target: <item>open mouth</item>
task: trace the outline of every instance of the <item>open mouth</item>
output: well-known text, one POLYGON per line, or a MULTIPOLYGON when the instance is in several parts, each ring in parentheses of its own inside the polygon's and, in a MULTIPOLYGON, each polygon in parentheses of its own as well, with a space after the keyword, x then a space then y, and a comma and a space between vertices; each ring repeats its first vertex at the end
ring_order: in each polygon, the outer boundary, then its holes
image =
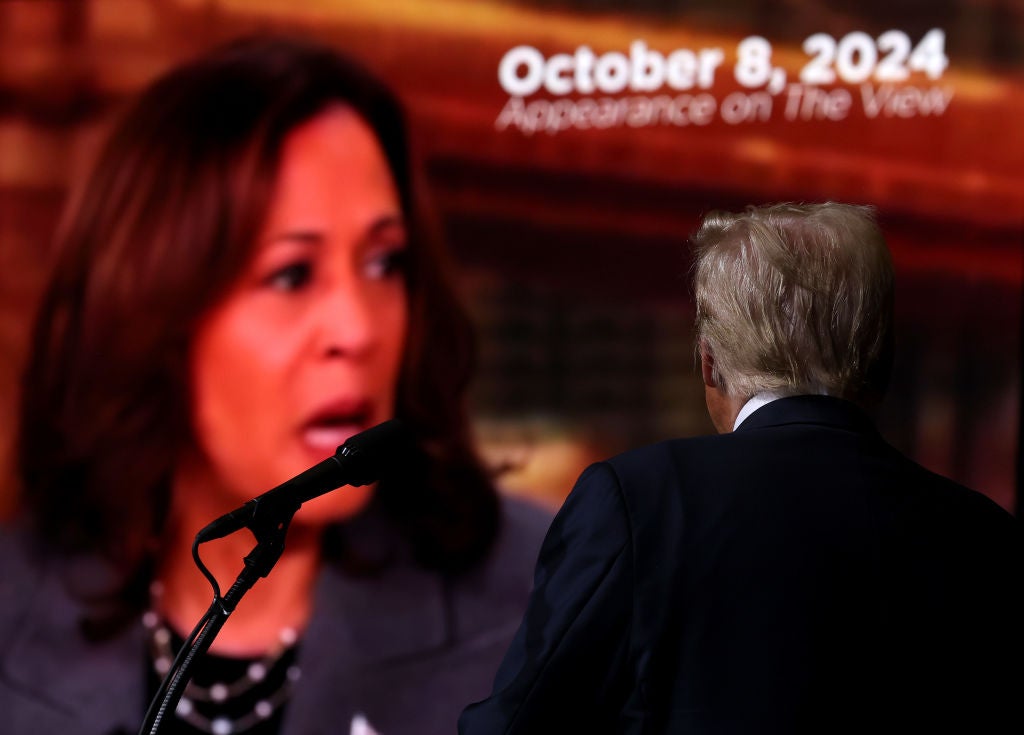
POLYGON ((308 421, 304 424, 301 432, 304 443, 316 451, 332 453, 350 437, 368 428, 371 418, 371 411, 368 404, 360 403, 359 405, 337 406, 329 406, 319 411, 308 421))

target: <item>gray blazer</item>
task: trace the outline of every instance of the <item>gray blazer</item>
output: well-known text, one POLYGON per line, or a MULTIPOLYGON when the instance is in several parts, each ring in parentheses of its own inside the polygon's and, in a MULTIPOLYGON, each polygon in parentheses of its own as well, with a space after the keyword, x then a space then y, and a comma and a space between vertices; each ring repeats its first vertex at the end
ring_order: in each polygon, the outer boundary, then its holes
MULTIPOLYGON (((499 662, 521 618, 532 583, 532 568, 550 518, 545 512, 521 502, 505 500, 501 533, 488 558, 469 573, 452 579, 420 569, 405 557, 377 579, 351 579, 332 567, 325 568, 317 585, 313 616, 303 638, 298 660, 303 674, 286 712, 283 735, 349 734, 354 716, 361 714, 380 735, 452 733, 459 713, 467 703, 486 696, 499 662)), ((146 638, 140 621, 113 638, 100 643, 90 642, 80 631, 85 609, 80 596, 102 587, 108 575, 95 561, 67 562, 44 561, 29 554, 21 534, 7 530, 0 532, 0 729, 8 735, 107 735, 138 732, 145 709, 146 638)), ((374 529, 365 536, 375 545, 395 540, 374 529)))

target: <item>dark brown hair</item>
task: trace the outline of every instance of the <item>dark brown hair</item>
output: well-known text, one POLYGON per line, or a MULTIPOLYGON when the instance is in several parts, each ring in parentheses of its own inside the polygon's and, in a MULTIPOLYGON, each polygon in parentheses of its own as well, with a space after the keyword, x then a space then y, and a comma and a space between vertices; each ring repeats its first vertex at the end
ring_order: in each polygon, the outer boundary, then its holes
POLYGON ((25 504, 44 543, 66 550, 104 553, 130 575, 143 568, 163 525, 171 474, 181 451, 193 442, 187 365, 191 339, 198 322, 248 263, 272 195, 282 146, 289 132, 330 105, 341 102, 359 113, 377 134, 395 180, 411 232, 408 259, 409 329, 397 394, 396 412, 416 433, 421 452, 402 477, 381 484, 376 497, 427 564, 444 569, 460 568, 482 555, 497 526, 497 497, 472 448, 462 399, 472 366, 472 336, 468 320, 453 294, 444 257, 423 218, 414 190, 403 113, 390 91, 358 64, 315 42, 261 36, 234 42, 173 70, 148 87, 120 119, 85 183, 73 196, 57 236, 57 262, 38 315, 23 383, 18 452, 25 504))

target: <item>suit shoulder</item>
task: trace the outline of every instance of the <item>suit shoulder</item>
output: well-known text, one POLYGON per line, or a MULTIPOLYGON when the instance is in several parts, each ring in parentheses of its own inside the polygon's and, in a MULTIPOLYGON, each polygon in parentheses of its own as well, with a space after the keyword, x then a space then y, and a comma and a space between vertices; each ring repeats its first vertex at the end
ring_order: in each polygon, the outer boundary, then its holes
POLYGON ((947 514, 961 527, 974 529, 979 535, 989 537, 988 541, 995 541, 991 534, 1012 540, 1018 546, 1024 545, 1024 524, 988 496, 946 477, 933 472, 915 463, 911 464, 936 504, 940 502, 947 514))

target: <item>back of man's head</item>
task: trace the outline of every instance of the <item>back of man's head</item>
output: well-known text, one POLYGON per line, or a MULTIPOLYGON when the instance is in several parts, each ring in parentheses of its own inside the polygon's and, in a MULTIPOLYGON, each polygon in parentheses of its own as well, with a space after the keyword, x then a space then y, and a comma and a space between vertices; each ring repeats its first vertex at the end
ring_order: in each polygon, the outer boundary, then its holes
POLYGON ((738 214, 715 212, 708 215, 692 239, 696 246, 695 287, 699 348, 713 359, 714 378, 725 394, 742 400, 764 391, 783 395, 828 394, 865 404, 882 397, 892 362, 893 308, 893 270, 887 247, 870 208, 834 203, 803 205, 784 204, 754 208, 738 214))

